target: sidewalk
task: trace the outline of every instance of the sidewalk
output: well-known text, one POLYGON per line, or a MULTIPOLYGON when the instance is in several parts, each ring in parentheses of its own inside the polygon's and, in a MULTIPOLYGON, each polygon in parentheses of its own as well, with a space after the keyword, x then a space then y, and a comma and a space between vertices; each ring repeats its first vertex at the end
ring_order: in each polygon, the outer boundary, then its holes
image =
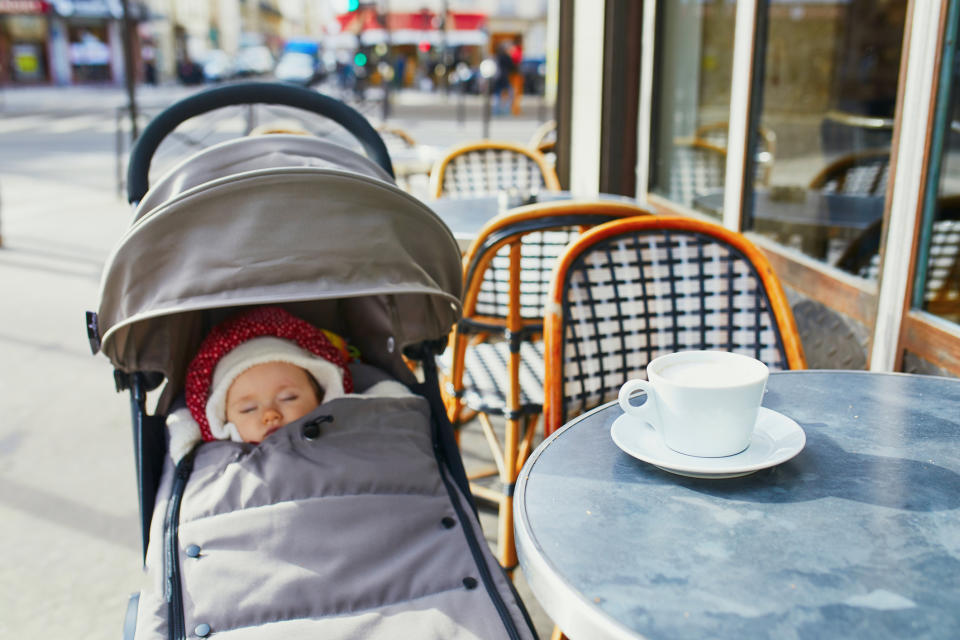
MULTIPOLYGON (((82 86, 0 86, 0 117, 24 114, 57 113, 112 110, 129 104, 125 87, 114 85, 82 86)), ((412 89, 390 91, 391 118, 407 119, 412 118, 427 119, 439 117, 454 119, 458 117, 457 107, 463 107, 469 120, 477 120, 483 115, 484 95, 461 94, 439 90, 429 92, 412 89)), ((162 108, 183 97, 218 86, 213 84, 188 86, 177 84, 158 85, 137 85, 135 96, 138 106, 146 110, 162 108)), ((495 116, 493 121, 542 121, 551 117, 542 96, 524 95, 521 100, 522 112, 517 116, 495 116)), ((376 112, 369 115, 379 118, 381 110, 380 105, 383 92, 379 87, 372 87, 366 92, 368 105, 377 105, 376 112)), ((317 85, 317 91, 341 98, 341 92, 331 85, 317 85)), ((352 93, 342 96, 347 103, 355 104, 355 98, 352 93)))

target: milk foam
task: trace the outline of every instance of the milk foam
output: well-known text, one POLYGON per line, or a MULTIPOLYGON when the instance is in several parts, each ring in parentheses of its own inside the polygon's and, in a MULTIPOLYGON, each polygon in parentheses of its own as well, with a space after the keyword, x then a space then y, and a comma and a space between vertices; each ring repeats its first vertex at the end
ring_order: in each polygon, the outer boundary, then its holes
POLYGON ((659 372, 660 376, 674 383, 702 387, 721 387, 739 384, 758 379, 758 370, 748 364, 731 359, 723 362, 706 360, 697 362, 679 362, 666 366, 659 372))

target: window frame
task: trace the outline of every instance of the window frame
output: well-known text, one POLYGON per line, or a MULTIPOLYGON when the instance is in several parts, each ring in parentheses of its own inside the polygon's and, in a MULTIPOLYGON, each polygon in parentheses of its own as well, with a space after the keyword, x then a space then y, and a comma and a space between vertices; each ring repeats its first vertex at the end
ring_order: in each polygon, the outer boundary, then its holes
MULTIPOLYGON (((782 282, 802 294, 864 324, 871 332, 867 366, 874 371, 902 371, 904 351, 909 351, 950 374, 960 376, 960 326, 913 307, 913 286, 917 279, 917 260, 922 223, 934 203, 925 197, 931 187, 932 142, 938 100, 942 100, 941 75, 950 16, 956 17, 960 0, 908 0, 905 20, 891 152, 890 177, 884 204, 880 272, 877 283, 853 275, 747 230, 746 234, 767 254, 782 282), (922 144, 899 144, 900 140, 923 140, 922 144)), ((743 231, 750 189, 744 178, 749 175, 748 156, 750 125, 757 123, 759 114, 753 113, 765 47, 757 32, 769 0, 738 0, 736 18, 723 225, 733 230, 743 231)), ((709 216, 648 191, 652 159, 651 132, 654 111, 654 53, 656 49, 656 11, 664 0, 644 0, 642 32, 643 45, 640 72, 640 96, 637 129, 637 198, 656 211, 712 220, 709 216)))

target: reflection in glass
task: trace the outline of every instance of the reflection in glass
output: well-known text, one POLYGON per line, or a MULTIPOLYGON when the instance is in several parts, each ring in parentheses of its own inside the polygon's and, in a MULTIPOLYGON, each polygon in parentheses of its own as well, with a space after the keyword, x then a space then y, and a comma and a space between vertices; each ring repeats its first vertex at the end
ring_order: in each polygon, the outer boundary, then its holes
POLYGON ((776 140, 776 153, 769 169, 769 183, 755 182, 751 214, 747 218, 746 227, 850 272, 869 278, 876 278, 881 221, 888 178, 889 158, 907 0, 837 0, 833 2, 788 2, 775 0, 765 4, 766 46, 763 55, 761 106, 758 141, 773 132, 776 140))
POLYGON ((960 58, 955 52, 947 116, 942 129, 938 134, 942 136, 943 150, 941 155, 936 205, 924 223, 918 255, 917 290, 914 297, 916 307, 960 324, 960 58))
POLYGON ((720 209, 710 198, 722 198, 726 157, 726 140, 729 112, 732 56, 736 2, 703 2, 699 0, 672 0, 658 3, 654 91, 655 101, 652 131, 650 190, 687 206, 715 214, 720 209))

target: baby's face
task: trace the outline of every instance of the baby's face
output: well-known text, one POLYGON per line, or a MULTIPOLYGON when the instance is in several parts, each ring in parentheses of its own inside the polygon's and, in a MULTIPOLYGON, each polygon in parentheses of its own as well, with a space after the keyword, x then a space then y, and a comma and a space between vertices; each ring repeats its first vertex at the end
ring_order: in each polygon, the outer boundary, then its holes
POLYGON ((284 362, 270 362, 253 366, 237 376, 227 391, 226 402, 226 420, 234 424, 245 442, 258 443, 283 426, 304 416, 319 405, 318 393, 307 372, 298 366, 284 362))

